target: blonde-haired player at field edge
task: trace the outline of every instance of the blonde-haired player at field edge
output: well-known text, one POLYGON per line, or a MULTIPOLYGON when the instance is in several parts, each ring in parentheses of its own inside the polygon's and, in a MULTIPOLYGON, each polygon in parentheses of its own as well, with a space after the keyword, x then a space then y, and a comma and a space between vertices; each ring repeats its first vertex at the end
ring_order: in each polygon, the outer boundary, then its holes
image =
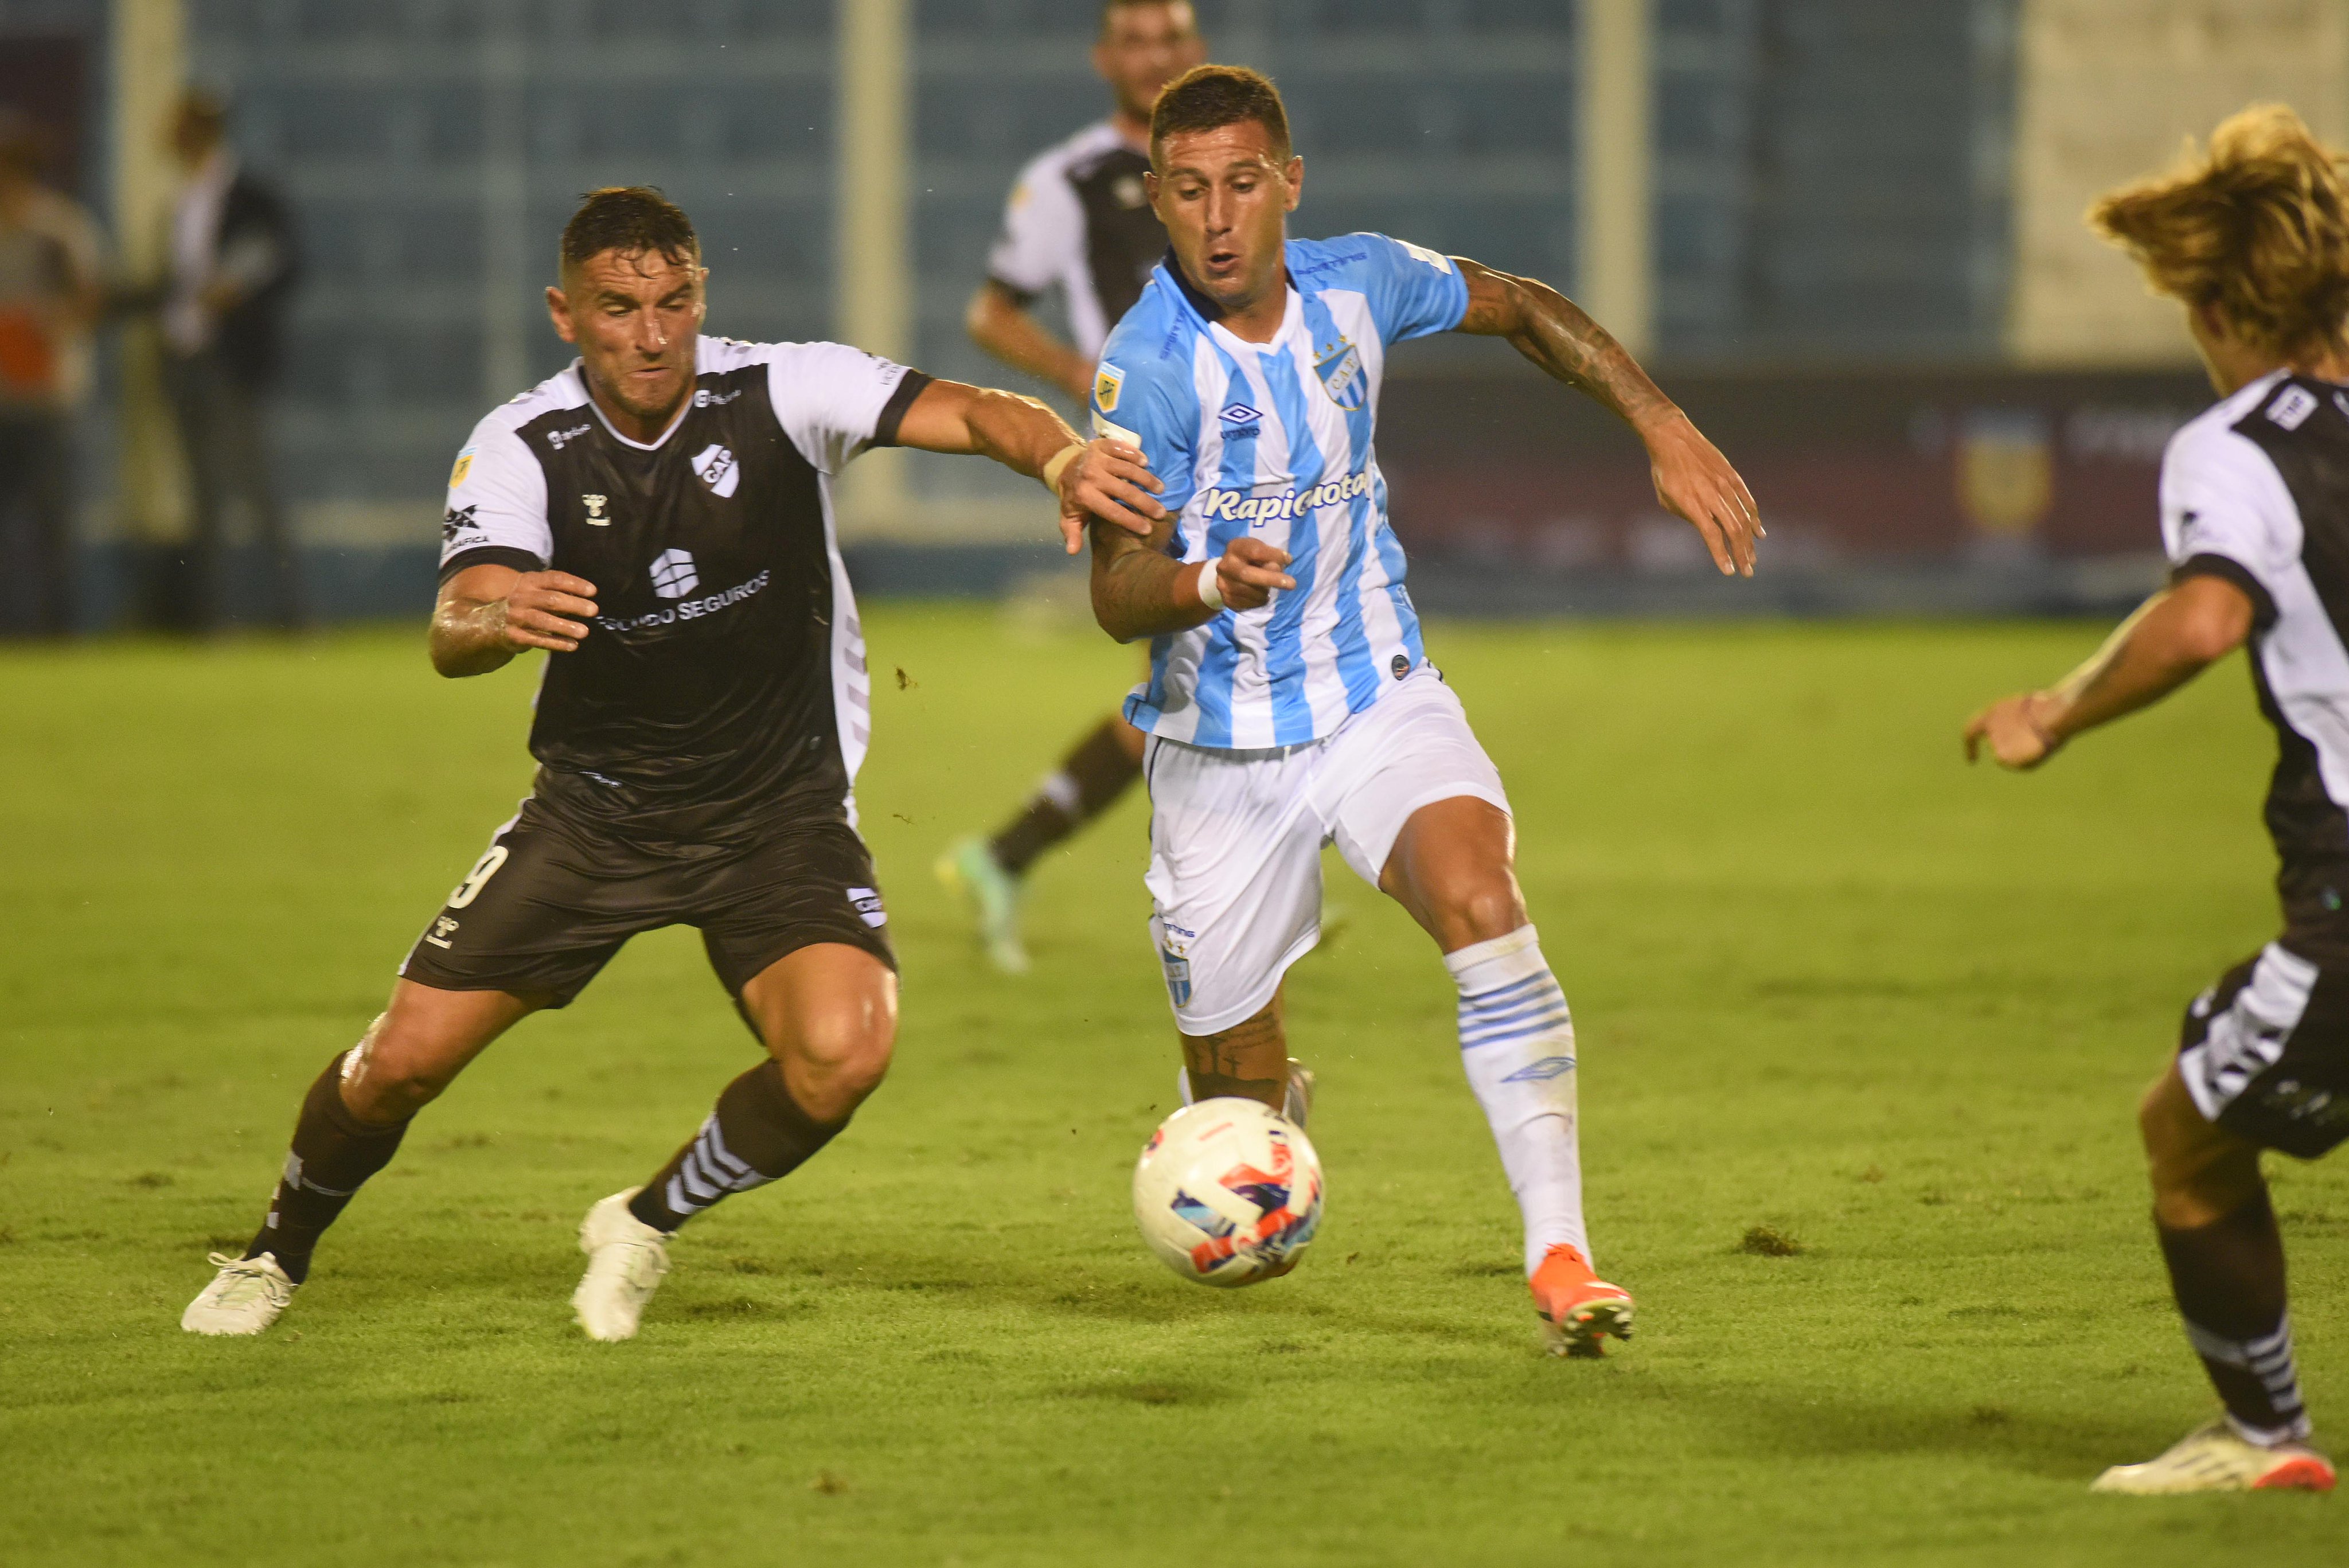
POLYGON ((746 343, 703 335, 707 273, 690 219, 653 189, 615 187, 590 193, 564 228, 548 314, 579 358, 482 419, 450 474, 429 658, 444 677, 487 675, 530 649, 545 651, 529 747, 540 764, 532 794, 449 898, 402 964, 387 1011, 310 1085, 263 1224, 186 1309, 181 1327, 198 1334, 257 1334, 276 1320, 307 1274, 315 1246, 364 1183, 391 1160, 412 1119, 498 1036, 533 1012, 565 1006, 635 933, 690 924, 764 1054, 723 1089, 698 1131, 643 1182, 595 1203, 579 1230, 588 1265, 572 1303, 591 1338, 628 1339, 668 1265, 667 1241, 698 1212, 792 1173, 841 1132, 887 1071, 897 1017, 897 978, 878 880, 855 826, 854 782, 869 741, 871 701, 861 627, 833 530, 833 479, 865 450, 895 445, 986 457, 1040 480, 1059 496, 1066 546, 1079 549, 1086 514, 1146 530, 1138 453, 1079 438, 1037 400, 939 379, 838 343, 746 343))
POLYGON ((1154 111, 1151 193, 1173 251, 1110 339, 1093 382, 1095 431, 1139 447, 1161 489, 1162 515, 1147 540, 1105 526, 1094 529, 1093 599, 1099 623, 1119 639, 1151 639, 1151 676, 1127 700, 1127 717, 1150 734, 1143 764, 1153 804, 1152 919, 1179 1030, 1189 1096, 1248 1096, 1279 1106, 1288 1085, 1280 992, 1286 970, 1317 940, 1321 846, 1333 841, 1355 872, 1398 900, 1437 942, 1458 992, 1459 1045, 1525 1219, 1525 1268, 1554 1349, 1587 1355, 1631 1330, 1631 1297, 1593 1273, 1581 1206, 1574 1033, 1566 1001, 1543 956, 1513 871, 1513 825, 1500 778, 1423 649, 1372 447, 1377 393, 1391 345, 1447 330, 1503 337, 1544 371, 1617 411, 1644 440, 1661 501, 1697 526, 1722 573, 1750 573, 1759 524, 1751 495, 1726 461, 1597 323, 1548 286, 1373 234, 1288 241, 1285 223, 1305 187, 1278 89, 1251 70, 1206 66, 1168 87, 1154 111))
POLYGON ((2264 812, 2280 859, 2282 934, 2197 997, 2186 1011, 2178 1056, 2145 1096, 2138 1115, 2154 1190, 2154 1224, 2187 1334, 2219 1393, 2224 1411, 2154 1459, 2105 1470, 2095 1490, 2142 1494, 2333 1486, 2333 1465, 2313 1448, 2293 1359, 2281 1237, 2259 1163, 2262 1147, 2312 1159, 2349 1137, 2349 200, 2339 156, 2318 144, 2289 109, 2265 106, 2235 116, 2216 129, 2206 157, 2101 200, 2089 221, 2140 262, 2154 290, 2178 299, 2220 400, 2173 436, 2162 463, 2158 508, 2172 580, 2116 630, 2095 655, 2051 689, 2004 698, 1966 726, 1966 750, 2016 770, 2038 767, 2073 736, 2153 703, 2249 640, 2257 697, 2281 743, 2264 812))
MULTIPOLYGON (((1092 63, 1114 93, 1114 112, 1040 154, 1023 170, 1010 196, 984 282, 969 302, 966 321, 973 340, 1001 362, 1061 388, 1081 407, 1089 397, 1093 369, 1107 333, 1139 296, 1165 246, 1166 237, 1145 196, 1150 113, 1163 87, 1205 59, 1205 46, 1188 0, 1104 0, 1092 63), (1035 298, 1054 288, 1060 292, 1073 344, 1061 341, 1029 310, 1035 298)), ((950 846, 936 867, 941 880, 968 898, 982 946, 997 969, 1018 974, 1030 966, 1019 923, 1024 878, 1038 857, 1114 805, 1140 773, 1143 734, 1113 710, 1079 741, 1018 813, 989 837, 971 836, 950 846)))

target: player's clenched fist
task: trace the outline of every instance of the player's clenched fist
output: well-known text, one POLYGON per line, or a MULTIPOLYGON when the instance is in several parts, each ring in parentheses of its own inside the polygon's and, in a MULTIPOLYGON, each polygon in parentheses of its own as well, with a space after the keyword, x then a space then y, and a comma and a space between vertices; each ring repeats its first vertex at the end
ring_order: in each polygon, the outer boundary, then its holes
POLYGON ((564 652, 575 650, 596 613, 595 586, 573 575, 556 570, 519 574, 494 612, 493 628, 502 644, 513 652, 529 647, 564 652))
POLYGON ((1222 556, 1204 564, 1195 588, 1206 608, 1255 609, 1268 604, 1274 591, 1295 589, 1295 580, 1279 569, 1290 563, 1290 554, 1250 535, 1232 540, 1222 556))
POLYGON ((2057 701, 2045 692, 2033 692, 2006 697, 1973 716, 1965 729, 1964 741, 1968 762, 1976 761, 1985 742, 1997 763, 2012 770, 2030 770, 2046 760, 2061 745, 2061 738, 2051 730, 2049 706, 2057 701))

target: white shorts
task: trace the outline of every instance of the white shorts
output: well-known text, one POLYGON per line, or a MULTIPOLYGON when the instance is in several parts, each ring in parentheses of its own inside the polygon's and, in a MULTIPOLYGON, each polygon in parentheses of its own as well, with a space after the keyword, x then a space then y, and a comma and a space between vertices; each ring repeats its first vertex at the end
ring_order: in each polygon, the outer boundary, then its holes
POLYGON ((1333 841, 1348 865, 1374 888, 1405 821, 1421 807, 1451 797, 1470 796, 1509 810, 1500 776, 1469 727, 1462 703, 1432 667, 1423 666, 1323 740, 1269 751, 1210 750, 1150 737, 1143 762, 1153 806, 1151 862, 1146 880, 1154 909, 1150 926, 1182 1033, 1206 1035, 1245 1021, 1270 1002, 1288 967, 1315 946, 1320 929, 1320 847, 1333 841))

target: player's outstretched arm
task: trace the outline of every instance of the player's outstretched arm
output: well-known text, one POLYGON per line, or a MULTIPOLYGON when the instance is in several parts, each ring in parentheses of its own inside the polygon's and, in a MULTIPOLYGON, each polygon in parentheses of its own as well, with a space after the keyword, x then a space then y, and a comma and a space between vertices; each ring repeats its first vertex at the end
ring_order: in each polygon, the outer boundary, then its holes
POLYGON ((1648 450, 1659 502, 1696 526, 1722 573, 1753 575, 1755 541, 1764 535, 1751 493, 1728 462, 1653 382, 1622 346, 1585 312, 1547 284, 1498 272, 1464 257, 1454 257, 1468 286, 1469 305, 1456 331, 1503 337, 1545 372, 1597 400, 1630 424, 1648 450))
POLYGON ((1131 445, 1105 438, 1086 443, 1048 406, 1031 397, 936 379, 920 391, 906 409, 897 430, 897 444, 949 454, 985 456, 1043 483, 1060 499, 1064 548, 1072 555, 1080 548, 1088 519, 1099 519, 1142 536, 1167 514, 1155 498, 1163 484, 1150 473, 1143 453, 1131 445))
POLYGON ((1073 347, 1054 336, 1006 285, 989 278, 974 293, 966 309, 966 327, 973 341, 997 359, 1012 368, 1057 386, 1081 402, 1090 395, 1093 364, 1073 347))
POLYGON ((2148 706, 2245 642, 2255 625, 2255 607, 2242 589, 2220 576, 2196 574, 2151 597, 2117 628, 2095 654, 2051 689, 2008 696, 1974 715, 1963 732, 1968 762, 1976 761, 1985 742, 1998 764, 2016 771, 2037 767, 2074 735, 2148 706))
POLYGON ((1092 529, 1092 598, 1098 624, 1120 642, 1183 630, 1206 623, 1226 608, 1243 610, 1262 607, 1276 589, 1293 589, 1296 582, 1279 569, 1289 563, 1289 554, 1249 535, 1232 540, 1222 556, 1203 562, 1179 563, 1164 552, 1174 532, 1174 517, 1163 514, 1147 536, 1138 536, 1122 528, 1097 523, 1092 529))
POLYGON ((429 649, 437 672, 450 678, 476 675, 498 669, 524 649, 536 648, 562 653, 575 650, 596 612, 595 586, 569 574, 554 571, 523 573, 502 565, 483 564, 458 572, 441 587, 429 628, 429 649))

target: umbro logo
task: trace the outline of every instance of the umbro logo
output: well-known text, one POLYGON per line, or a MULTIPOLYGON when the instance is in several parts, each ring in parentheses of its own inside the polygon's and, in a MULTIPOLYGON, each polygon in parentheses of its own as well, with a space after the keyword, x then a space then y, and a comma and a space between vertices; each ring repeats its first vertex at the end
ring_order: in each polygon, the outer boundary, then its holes
POLYGON ((565 430, 548 432, 545 438, 551 449, 560 452, 571 441, 587 434, 592 429, 592 423, 583 423, 579 426, 565 430))
POLYGON ((1227 423, 1240 424, 1257 421, 1261 417, 1259 411, 1243 402, 1236 401, 1220 410, 1219 419, 1227 423))
POLYGON ((1549 1081, 1575 1069, 1576 1060, 1571 1056, 1553 1055, 1539 1060, 1507 1075, 1502 1081, 1506 1083, 1549 1081))

